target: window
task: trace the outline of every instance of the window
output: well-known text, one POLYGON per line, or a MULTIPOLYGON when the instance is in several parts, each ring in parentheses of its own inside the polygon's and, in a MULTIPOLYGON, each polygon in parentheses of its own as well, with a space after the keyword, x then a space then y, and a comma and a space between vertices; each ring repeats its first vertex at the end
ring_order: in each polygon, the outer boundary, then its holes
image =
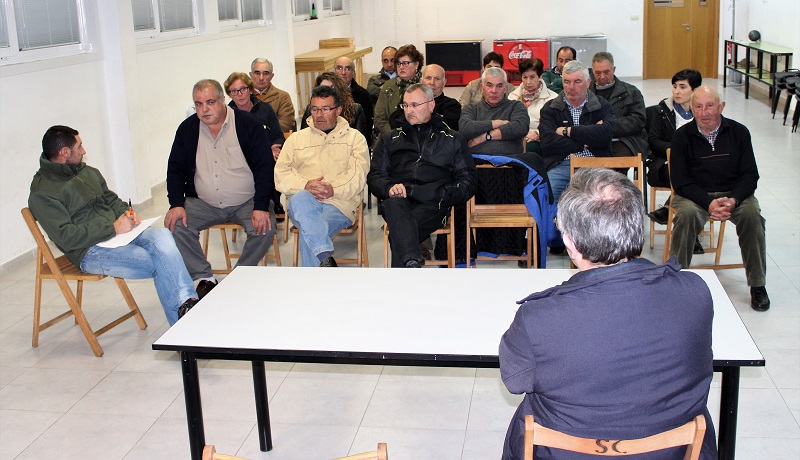
POLYGON ((152 0, 132 0, 133 18, 135 31, 146 30, 155 30, 156 26, 153 10, 152 0))
POLYGON ((84 5, 83 0, 13 0, 9 1, 0 1, 0 57, 5 63, 19 62, 78 54, 92 48, 88 45, 84 5))
POLYGON ((171 39, 191 36, 198 34, 197 17, 197 0, 131 0, 134 27, 139 43, 147 42, 153 39, 171 39))
POLYGON ((218 0, 219 21, 238 21, 242 22, 261 21, 265 20, 265 8, 263 0, 218 0))
POLYGON ((295 21, 300 21, 310 19, 312 12, 312 5, 319 18, 338 15, 345 14, 345 0, 291 0, 292 12, 295 21))
POLYGON ((194 0, 158 0, 160 25, 162 32, 186 29, 191 29, 195 27, 194 16, 194 0))

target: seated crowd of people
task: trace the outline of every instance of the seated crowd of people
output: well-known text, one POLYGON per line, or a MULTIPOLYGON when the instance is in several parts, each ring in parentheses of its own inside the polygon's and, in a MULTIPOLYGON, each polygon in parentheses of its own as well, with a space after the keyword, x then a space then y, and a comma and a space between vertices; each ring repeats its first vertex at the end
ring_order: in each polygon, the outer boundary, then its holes
MULTIPOLYGON (((452 206, 463 206, 479 189, 474 155, 535 155, 546 170, 560 232, 548 241, 551 254, 567 254, 581 271, 563 286, 527 297, 500 346, 501 372, 510 391, 527 394, 508 431, 504 458, 519 458, 524 415, 530 414, 558 429, 564 417, 581 422, 599 419, 664 429, 704 412, 709 425, 702 458, 715 452, 712 427, 705 406, 711 374, 710 345, 711 305, 707 287, 694 275, 679 270, 690 267, 692 255, 702 251, 698 237, 708 219, 735 223, 753 309, 764 312, 771 305, 766 292, 765 222, 754 194, 759 176, 749 132, 744 125, 721 115, 725 105, 714 87, 704 86, 697 70, 681 69, 672 79, 672 95, 653 108, 651 121, 639 88, 616 77, 614 59, 608 51, 595 54, 590 64, 576 61, 576 50, 564 46, 556 52, 557 64, 548 70, 538 57, 519 61, 520 86, 509 84, 502 56, 491 51, 484 57, 482 77, 468 83, 459 101, 445 95, 446 68, 428 63, 413 44, 381 51, 382 70, 363 88, 356 82, 354 61, 343 55, 329 72, 319 74, 297 130, 291 97, 271 83, 275 70, 268 59, 254 59, 249 73, 234 72, 223 82, 199 80, 192 89, 195 112, 178 125, 167 164, 168 211, 162 229, 149 228, 126 246, 111 249, 96 245, 139 224, 139 215, 107 186, 102 174, 82 161, 86 152, 77 129, 54 125, 43 135, 40 167, 31 184, 29 206, 53 242, 83 271, 132 278, 152 278, 168 321, 172 325, 218 284, 198 239, 201 230, 229 221, 243 226, 246 238, 237 266, 257 265, 272 244, 283 194, 287 196, 286 216, 298 230, 301 264, 307 267, 335 267, 333 235, 353 225, 365 188, 379 199, 379 210, 390 229, 391 267, 419 268, 425 264, 426 239, 447 220, 452 206), (668 393, 652 397, 671 408, 656 422, 639 411, 610 414, 594 401, 610 405, 631 393, 612 371, 585 377, 601 388, 599 399, 577 374, 564 374, 587 368, 585 346, 594 340, 599 348, 622 329, 587 328, 576 342, 556 337, 559 319, 597 313, 622 320, 639 335, 638 354, 672 320, 683 336, 665 335, 660 339, 692 351, 696 361, 680 360, 668 368, 681 376, 670 389, 692 396, 673 405, 668 393), (669 261, 661 267, 642 259, 644 207, 640 192, 623 174, 607 170, 583 171, 570 180, 570 155, 593 157, 634 156, 640 153, 647 159, 649 184, 674 188, 667 204, 675 211, 669 261), (658 321, 632 307, 650 298, 664 319, 658 321), (549 352, 561 360, 545 379, 533 377, 547 370, 549 352), (582 402, 547 403, 575 393, 582 402), (602 298, 617 295, 614 312, 602 298), (593 302, 600 303, 595 311, 585 307, 593 302)), ((620 436, 645 436, 661 430, 619 428, 620 436)), ((666 206, 648 215, 660 224, 666 221, 666 206)), ((640 375, 635 381, 645 386, 654 375, 640 375)), ((575 434, 592 436, 592 430, 576 429, 575 434)), ((644 358, 618 356, 625 363, 644 358)))

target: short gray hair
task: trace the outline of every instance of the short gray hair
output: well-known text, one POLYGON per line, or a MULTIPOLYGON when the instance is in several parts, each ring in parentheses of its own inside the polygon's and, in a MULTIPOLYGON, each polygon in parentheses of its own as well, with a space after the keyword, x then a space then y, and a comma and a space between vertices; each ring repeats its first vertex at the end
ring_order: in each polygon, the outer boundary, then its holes
POLYGON ((493 77, 502 76, 504 82, 508 82, 506 72, 502 68, 496 67, 492 67, 483 71, 481 78, 481 83, 485 82, 485 78, 488 76, 493 77))
POLYGON ((434 96, 431 88, 423 83, 417 83, 410 85, 405 89, 405 93, 411 93, 414 91, 420 90, 424 92, 425 95, 428 100, 433 100, 434 96))
POLYGON ((221 84, 217 81, 212 79, 204 79, 197 82, 193 87, 192 94, 192 98, 194 98, 194 93, 198 91, 206 88, 210 88, 214 89, 217 94, 217 99, 224 104, 225 100, 225 93, 223 89, 221 84))
POLYGON ((574 60, 566 63, 562 71, 562 75, 570 74, 578 72, 583 72, 584 78, 588 80, 590 77, 588 67, 580 61, 574 60))
POLYGON ((258 63, 265 63, 269 65, 270 72, 274 72, 273 65, 268 59, 259 57, 259 58, 254 59, 251 64, 251 72, 254 71, 254 66, 258 63))
POLYGON ((612 170, 601 168, 581 168, 573 176, 567 188, 560 197, 558 205, 558 225, 562 232, 569 236, 584 259, 595 264, 612 265, 626 259, 630 260, 638 257, 641 253, 644 241, 644 206, 641 192, 628 177, 612 170))
POLYGON ((605 51, 601 51, 596 53, 595 53, 592 59, 592 63, 596 62, 605 61, 609 61, 612 66, 614 66, 614 60, 613 55, 609 52, 605 51))

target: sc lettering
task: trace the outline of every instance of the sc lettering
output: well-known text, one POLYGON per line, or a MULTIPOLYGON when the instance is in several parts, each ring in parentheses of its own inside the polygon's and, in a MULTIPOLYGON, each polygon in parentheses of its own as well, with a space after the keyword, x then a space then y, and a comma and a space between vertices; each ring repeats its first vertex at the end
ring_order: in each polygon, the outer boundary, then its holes
POLYGON ((614 452, 622 454, 626 454, 628 452, 619 450, 618 446, 621 440, 609 440, 597 439, 596 442, 597 446, 601 449, 594 451, 599 454, 605 454, 609 452, 609 448, 614 452))

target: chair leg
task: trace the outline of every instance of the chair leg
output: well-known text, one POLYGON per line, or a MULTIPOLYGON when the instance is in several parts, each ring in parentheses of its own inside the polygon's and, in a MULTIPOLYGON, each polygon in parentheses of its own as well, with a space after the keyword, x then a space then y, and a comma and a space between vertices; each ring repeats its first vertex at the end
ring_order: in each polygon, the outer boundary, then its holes
POLYGON ((721 258, 723 241, 725 229, 725 221, 721 221, 720 223, 718 235, 716 242, 715 265, 720 265, 720 260, 721 258))
POLYGON ((534 238, 535 238, 535 234, 532 227, 528 229, 527 248, 527 259, 526 263, 529 270, 532 266, 533 251, 533 247, 532 243, 534 238))
POLYGON ((299 244, 299 232, 294 234, 293 249, 293 257, 292 262, 294 267, 298 266, 299 244))
POLYGON ((208 256, 209 236, 210 229, 206 229, 202 231, 203 233, 203 239, 202 248, 204 256, 206 257, 208 256))
POLYGON ((455 268, 456 262, 455 235, 455 230, 451 225, 450 231, 447 235, 447 246, 448 258, 448 268, 455 268))
POLYGON ((275 256, 276 266, 280 267, 282 265, 280 252, 278 244, 278 240, 277 233, 275 233, 273 239, 273 245, 275 256))
POLYGON ((38 347, 38 341, 40 329, 40 323, 41 319, 40 314, 42 280, 40 270, 41 264, 39 261, 41 257, 37 257, 37 271, 35 283, 34 311, 33 320, 33 326, 32 347, 38 347))
POLYGON ((220 228, 220 231, 225 258, 226 266, 229 273, 232 269, 231 256, 228 244, 227 236, 227 232, 224 228, 220 228))
POLYGON ((785 126, 788 115, 788 114, 790 107, 792 98, 791 96, 791 92, 787 91, 787 96, 788 96, 784 107, 784 111, 783 124, 785 126))
POLYGON ((774 92, 774 96, 772 101, 771 102, 771 107, 772 117, 774 120, 777 109, 777 108, 779 101, 780 95, 782 90, 780 88, 776 88, 774 92))
POLYGON ((674 211, 672 207, 669 208, 668 216, 665 233, 665 241, 664 248, 663 259, 662 263, 665 263, 669 258, 670 249, 671 243, 671 239, 672 229, 673 225, 674 211))
POLYGON ((363 219, 360 228, 362 243, 362 264, 361 266, 365 267, 369 267, 368 245, 366 235, 366 230, 363 224, 363 219))
POLYGON ((130 310, 134 313, 134 317, 140 329, 143 330, 147 328, 147 323, 142 314, 127 284, 124 279, 115 277, 114 279, 126 302, 130 310))
POLYGON ((77 323, 96 357, 100 357, 104 354, 103 350, 98 341, 95 333, 90 326, 82 311, 81 307, 65 279, 61 278, 56 278, 56 281, 64 296, 72 312, 76 319, 77 323))
POLYGON ((385 223, 384 226, 383 238, 384 242, 384 268, 389 268, 389 235, 388 224, 385 223))

